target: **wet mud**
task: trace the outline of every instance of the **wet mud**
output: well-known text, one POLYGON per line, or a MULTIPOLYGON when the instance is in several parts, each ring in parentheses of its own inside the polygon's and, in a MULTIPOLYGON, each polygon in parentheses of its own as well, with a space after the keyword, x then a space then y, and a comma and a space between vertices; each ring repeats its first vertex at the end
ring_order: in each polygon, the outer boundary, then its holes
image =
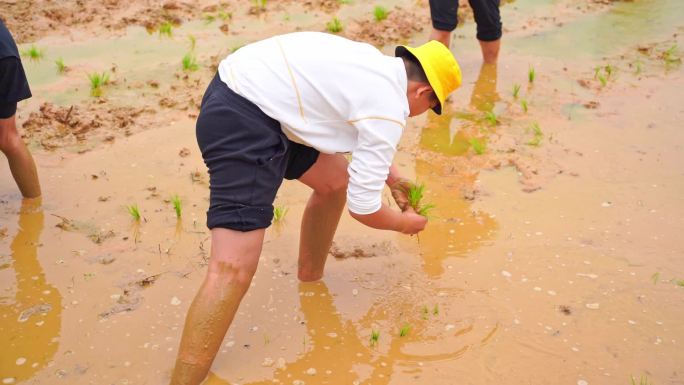
MULTIPOLYGON (((517 0, 503 4, 504 38, 498 66, 482 66, 471 12, 464 6, 451 48, 463 67, 464 85, 452 95, 440 117, 431 113, 410 120, 394 162, 407 177, 425 184, 424 202, 434 204, 426 230, 413 237, 366 229, 344 213, 321 282, 303 283, 296 278, 300 222, 310 189, 286 180, 274 203, 289 210, 268 230, 257 271, 218 352, 205 383, 210 384, 555 384, 627 384, 645 378, 652 384, 682 384, 684 268, 680 235, 684 230, 681 90, 684 86, 684 10, 676 0, 586 1, 517 0)), ((46 50, 41 61, 24 60, 34 97, 19 105, 17 122, 36 159, 44 193, 42 201, 21 201, 6 164, 0 166, 0 317, 0 380, 7 384, 167 384, 176 359, 187 312, 206 275, 211 241, 204 223, 208 200, 208 177, 194 138, 194 124, 203 92, 222 57, 259 38, 295 30, 323 30, 334 16, 345 25, 341 35, 369 42, 391 54, 396 43, 421 44, 430 32, 427 2, 388 1, 389 19, 376 23, 372 4, 360 2, 274 0, 254 11, 255 2, 90 2, 2 1, 3 16, 25 50, 34 44, 46 50), (91 97, 87 74, 105 71, 112 76, 100 97, 91 97), (183 69, 181 59, 187 52, 196 56, 197 70, 183 69), (62 56, 69 70, 59 74, 53 62, 62 56), (171 37, 158 32, 164 21, 172 25, 171 37)), ((383 199, 393 205, 389 190, 383 199)))

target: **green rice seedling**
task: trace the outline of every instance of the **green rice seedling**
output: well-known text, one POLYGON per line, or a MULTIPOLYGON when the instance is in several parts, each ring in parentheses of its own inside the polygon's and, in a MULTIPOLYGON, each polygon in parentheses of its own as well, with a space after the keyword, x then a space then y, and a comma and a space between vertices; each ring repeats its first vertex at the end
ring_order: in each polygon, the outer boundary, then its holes
POLYGON ((182 214, 182 203, 180 198, 178 195, 174 195, 171 199, 171 202, 175 211, 176 215, 177 218, 181 218, 182 214))
POLYGON ((498 123, 498 119, 496 115, 493 111, 486 111, 484 115, 484 119, 491 125, 493 126, 497 124, 498 123))
POLYGON ((430 213, 435 207, 435 205, 433 204, 428 203, 428 204, 421 205, 421 206, 416 212, 420 215, 425 216, 423 217, 428 217, 430 213))
POLYGON ((216 16, 211 14, 204 14, 203 19, 205 24, 207 25, 212 23, 216 20, 216 16))
POLYGON ((172 38, 172 31, 173 27, 172 23, 168 21, 164 21, 159 27, 159 36, 161 37, 165 35, 170 38, 171 36, 172 38))
POLYGON ((521 107, 524 113, 527 113, 528 111, 528 103, 526 99, 523 99, 520 101, 521 107))
POLYGON ((253 0, 254 7, 260 10, 265 10, 266 6, 267 0, 253 0))
POLYGON ((640 60, 637 60, 634 65, 635 69, 635 75, 640 75, 642 71, 642 64, 640 60))
POLYGON ((130 206, 127 206, 127 211, 136 222, 140 222, 141 216, 139 209, 137 205, 138 204, 134 204, 130 206))
POLYGON ((605 87, 607 84, 607 79, 603 74, 599 74, 598 76, 598 80, 600 81, 602 87, 605 87))
POLYGON ((190 50, 193 51, 196 47, 196 37, 193 35, 188 35, 188 39, 190 43, 190 50))
POLYGON ((514 84, 513 89, 513 96, 516 100, 518 98, 519 92, 521 87, 520 84, 514 84))
POLYGON ((651 276, 651 280, 652 280, 654 285, 657 284, 660 278, 660 274, 658 271, 651 276))
POLYGON ((677 280, 676 283, 678 286, 683 287, 684 287, 684 280, 677 280))
POLYGON ((62 58, 57 58, 59 59, 55 60, 55 64, 57 68, 57 72, 60 74, 64 73, 65 72, 67 68, 62 58))
POLYGON ((601 67, 600 66, 596 66, 594 69, 594 79, 597 79, 599 74, 601 70, 601 67))
POLYGON ((434 316, 439 314, 439 308, 438 304, 435 304, 435 305, 432 312, 434 316))
POLYGON ((661 57, 665 62, 666 64, 670 64, 681 63, 681 59, 677 54, 677 45, 673 45, 667 50, 662 53, 661 57))
POLYGON ((638 383, 634 376, 631 376, 631 384, 634 385, 652 385, 652 383, 651 383, 646 375, 642 375, 639 380, 638 383))
POLYGON ((277 223, 281 222, 283 220, 289 209, 287 207, 283 206, 276 206, 274 207, 273 220, 276 224, 277 223))
POLYGON ((611 78, 611 77, 615 71, 615 68, 609 64, 604 67, 604 70, 607 75, 607 78, 611 78))
POLYGON ((399 332, 399 336, 402 337, 407 336, 410 331, 411 327, 412 326, 408 324, 404 324, 406 325, 402 326, 399 332))
POLYGON ((194 71, 198 70, 199 66, 196 61, 196 60, 195 56, 191 53, 187 53, 182 59, 182 67, 184 71, 194 71))
POLYGON ((380 22, 388 18, 388 12, 386 8, 382 6, 376 6, 374 9, 373 14, 376 21, 376 22, 380 22))
POLYGON ((425 304, 422 309, 421 316, 422 319, 426 320, 428 319, 429 311, 428 307, 425 304))
POLYGON ((38 61, 42 59, 44 55, 44 50, 40 49, 34 45, 30 45, 32 46, 26 50, 22 52, 23 55, 29 57, 30 60, 34 61, 38 61))
POLYGON ((332 33, 338 33, 342 31, 343 29, 343 25, 341 21, 336 17, 334 17, 332 21, 328 22, 326 25, 327 30, 332 33))
POLYGON ((425 185, 421 183, 419 184, 416 183, 412 184, 407 193, 408 202, 410 206, 414 208, 414 209, 418 207, 423 197, 424 193, 425 185))
POLYGON ((106 71, 101 73, 93 73, 88 75, 90 83, 91 92, 91 96, 98 97, 102 96, 102 86, 109 84, 109 75, 106 71))
POLYGON ((377 345, 380 336, 380 332, 376 330, 372 330, 370 338, 370 346, 373 347, 377 345))
POLYGON ((535 69, 532 67, 530 67, 528 71, 528 79, 529 83, 533 83, 535 79, 536 75, 535 69))
POLYGON ((534 146, 538 146, 540 145, 543 138, 543 133, 538 123, 534 122, 530 128, 534 135, 533 139, 526 143, 529 145, 534 146))
POLYGON ((218 18, 225 22, 232 19, 233 14, 231 13, 233 12, 228 12, 221 10, 217 13, 218 18))
POLYGON ((486 149, 486 143, 485 141, 478 138, 471 138, 469 141, 470 146, 471 146, 477 155, 481 155, 485 153, 486 149))

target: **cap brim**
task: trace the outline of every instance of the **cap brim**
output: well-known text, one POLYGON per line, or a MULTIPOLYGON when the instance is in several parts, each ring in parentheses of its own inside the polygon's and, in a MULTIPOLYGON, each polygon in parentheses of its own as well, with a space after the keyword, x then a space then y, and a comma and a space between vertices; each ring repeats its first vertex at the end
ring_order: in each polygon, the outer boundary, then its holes
MULTIPOLYGON (((419 58, 417 58, 414 54, 410 52, 408 48, 400 45, 395 48, 395 57, 410 56, 420 63, 421 67, 425 71, 422 63, 419 58)), ((437 115, 441 115, 442 109, 442 102, 437 97, 438 101, 437 105, 432 109, 437 115)), ((432 84, 429 85, 434 88, 432 84)))

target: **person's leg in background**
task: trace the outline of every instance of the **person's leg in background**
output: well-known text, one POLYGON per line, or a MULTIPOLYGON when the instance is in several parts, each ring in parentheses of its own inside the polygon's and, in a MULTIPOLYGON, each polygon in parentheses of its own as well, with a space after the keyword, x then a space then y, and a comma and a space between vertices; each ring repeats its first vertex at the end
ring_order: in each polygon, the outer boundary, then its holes
POLYGON ((41 196, 41 190, 34 160, 18 132, 16 125, 16 114, 17 102, 31 96, 21 62, 17 57, 7 57, 0 60, 0 149, 7 158, 11 172, 24 198, 35 198, 41 196))
POLYGON ((36 198, 41 195, 41 191, 36 166, 33 158, 27 148, 18 132, 16 125, 16 119, 14 113, 9 117, 0 116, 0 149, 8 159, 10 170, 21 193, 24 198, 36 198))
POLYGON ((428 40, 436 40, 442 43, 449 48, 451 41, 451 32, 456 28, 458 20, 457 17, 457 13, 459 4, 459 0, 429 0, 430 11, 433 29, 428 40))
POLYGON ((470 0, 470 5, 473 10, 475 19, 477 26, 477 38, 480 43, 484 64, 493 64, 497 63, 501 43, 502 29, 502 25, 499 8, 500 4, 500 0, 470 0))
MULTIPOLYGON (((475 21, 477 25, 477 38, 480 44, 483 60, 485 64, 493 64, 497 62, 500 48, 500 41, 502 33, 502 26, 499 8, 500 0, 470 0, 469 2, 473 10, 475 21)), ((451 33, 456 27, 458 23, 458 17, 457 13, 459 4, 458 0, 430 0, 429 3, 433 29, 430 35, 430 40, 436 40, 442 42, 445 46, 450 47, 451 39, 451 33)))

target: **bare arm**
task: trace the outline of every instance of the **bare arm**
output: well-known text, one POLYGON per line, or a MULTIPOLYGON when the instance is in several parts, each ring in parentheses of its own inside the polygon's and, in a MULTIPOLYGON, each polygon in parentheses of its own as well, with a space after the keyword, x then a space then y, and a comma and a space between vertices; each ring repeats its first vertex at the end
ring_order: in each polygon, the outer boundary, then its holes
POLYGON ((394 211, 384 204, 383 204, 379 210, 371 214, 357 214, 350 211, 351 216, 363 224, 370 227, 378 229, 395 231, 407 234, 415 234, 423 230, 427 222, 427 218, 417 214, 411 209, 401 212, 394 211))

